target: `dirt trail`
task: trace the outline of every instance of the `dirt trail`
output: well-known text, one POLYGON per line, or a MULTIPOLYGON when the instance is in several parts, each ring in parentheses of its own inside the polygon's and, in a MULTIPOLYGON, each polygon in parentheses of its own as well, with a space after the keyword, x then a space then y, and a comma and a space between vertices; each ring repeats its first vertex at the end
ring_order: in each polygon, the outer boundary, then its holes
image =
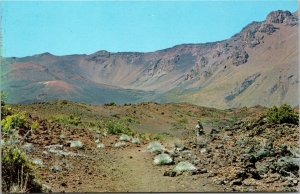
POLYGON ((110 160, 110 164, 104 164, 104 161, 99 161, 99 165, 107 167, 101 169, 105 171, 106 180, 97 178, 88 180, 94 184, 90 185, 83 184, 81 188, 76 191, 99 191, 122 192, 198 192, 221 191, 224 189, 209 182, 205 175, 183 175, 176 177, 163 176, 165 170, 173 168, 175 166, 156 166, 152 164, 153 160, 153 157, 146 149, 147 144, 140 147, 133 147, 122 149, 118 149, 110 152, 108 157, 110 160))

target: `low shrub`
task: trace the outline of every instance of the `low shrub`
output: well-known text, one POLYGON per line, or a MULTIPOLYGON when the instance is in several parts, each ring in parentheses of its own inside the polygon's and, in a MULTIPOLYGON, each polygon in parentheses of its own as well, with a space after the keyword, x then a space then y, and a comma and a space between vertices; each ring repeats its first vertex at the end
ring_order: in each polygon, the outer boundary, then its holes
POLYGON ((152 153, 159 154, 163 152, 165 149, 163 145, 162 145, 158 142, 150 142, 149 146, 146 148, 152 153))
POLYGON ((174 171, 177 172, 186 172, 195 171, 197 170, 195 166, 189 162, 185 161, 179 163, 175 166, 174 171))
POLYGON ((154 134, 150 136, 151 140, 157 140, 155 141, 159 140, 162 140, 163 139, 163 135, 161 134, 154 134))
POLYGON ((68 125, 79 126, 81 123, 82 125, 81 118, 76 116, 71 115, 69 116, 59 115, 61 116, 56 116, 52 119, 55 121, 61 123, 65 125, 68 125))
POLYGON ((3 118, 8 115, 11 114, 11 108, 6 105, 7 96, 2 90, 1 92, 1 97, 0 95, 1 101, 1 118, 3 118))
POLYGON ((39 122, 37 121, 35 121, 32 123, 30 128, 33 130, 37 129, 38 127, 39 129, 39 122))
POLYGON ((2 148, 1 158, 2 166, 2 190, 5 192, 41 192, 42 188, 40 184, 36 181, 34 173, 34 169, 30 161, 26 157, 25 153, 24 153, 19 149, 15 146, 8 145, 4 145, 2 148))
POLYGON ((297 112, 289 105, 288 104, 284 104, 279 107, 275 106, 274 106, 271 108, 269 108, 266 114, 268 122, 278 124, 285 123, 298 124, 299 122, 299 116, 297 112))
POLYGON ((140 144, 142 142, 138 139, 140 138, 133 138, 131 142, 134 144, 140 144))
POLYGON ((121 141, 126 141, 126 142, 130 141, 130 137, 128 135, 124 134, 122 134, 119 139, 121 141))
POLYGON ((181 125, 189 124, 188 123, 188 122, 187 118, 183 118, 181 119, 177 122, 181 125))
POLYGON ((19 127, 23 128, 27 128, 27 123, 26 116, 23 114, 19 113, 17 114, 9 115, 2 119, 1 122, 2 131, 5 133, 11 133, 13 128, 14 129, 15 129, 19 127))
POLYGON ((157 155, 154 159, 154 164, 157 165, 164 165, 171 164, 173 161, 171 157, 170 156, 170 155, 162 153, 162 154, 157 155))
POLYGON ((105 103, 104 106, 114 106, 118 105, 114 102, 109 102, 111 103, 105 103))
POLYGON ((124 134, 129 135, 133 135, 134 133, 130 128, 121 122, 120 122, 113 120, 108 120, 105 124, 106 130, 107 128, 108 133, 117 135, 124 134))

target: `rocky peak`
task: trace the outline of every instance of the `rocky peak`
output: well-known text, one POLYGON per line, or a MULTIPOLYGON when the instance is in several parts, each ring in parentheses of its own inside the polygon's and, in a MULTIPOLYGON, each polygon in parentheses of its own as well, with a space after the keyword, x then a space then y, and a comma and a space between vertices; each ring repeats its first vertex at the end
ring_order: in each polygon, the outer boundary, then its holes
POLYGON ((34 55, 33 56, 41 57, 48 56, 54 56, 54 55, 48 52, 43 53, 34 55))
POLYGON ((292 14, 292 13, 288 11, 279 10, 277 11, 273 11, 267 15, 266 22, 271 23, 283 23, 291 25, 294 25, 298 23, 298 16, 297 18, 296 14, 292 14))

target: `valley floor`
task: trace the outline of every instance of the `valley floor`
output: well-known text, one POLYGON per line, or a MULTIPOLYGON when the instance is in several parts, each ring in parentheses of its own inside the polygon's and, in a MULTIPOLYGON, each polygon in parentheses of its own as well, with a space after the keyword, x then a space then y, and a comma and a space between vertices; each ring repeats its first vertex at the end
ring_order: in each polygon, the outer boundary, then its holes
POLYGON ((63 192, 218 192, 247 191, 295 191, 299 182, 297 159, 299 155, 297 142, 299 138, 298 129, 299 125, 291 124, 270 124, 266 122, 264 114, 265 108, 259 107, 225 110, 219 110, 185 104, 165 104, 147 103, 135 105, 119 106, 95 106, 65 102, 53 102, 51 103, 24 105, 12 105, 13 111, 19 113, 23 111, 29 112, 27 122, 32 125, 37 122, 38 126, 27 135, 23 133, 25 129, 21 127, 17 129, 21 148, 26 152, 28 159, 34 163, 36 176, 41 181, 44 191, 63 192), (104 128, 111 124, 115 127, 119 127, 135 129, 142 143, 124 142, 123 146, 118 147, 114 146, 120 142, 120 135, 106 134, 104 128), (166 148, 165 152, 172 156, 174 163, 169 165, 154 165, 153 161, 155 154, 148 151, 149 142, 159 141, 166 148), (198 170, 194 173, 182 173, 170 174, 176 165, 183 161, 187 161, 195 165, 198 170), (201 138, 195 139, 194 127, 197 121, 200 117, 204 124, 205 134, 201 138), (84 145, 76 147, 71 146, 71 141, 79 141, 84 145), (99 142, 103 143, 104 147, 99 147, 99 142), (96 122, 98 129, 93 126, 96 122), (175 153, 177 147, 179 151, 175 153))

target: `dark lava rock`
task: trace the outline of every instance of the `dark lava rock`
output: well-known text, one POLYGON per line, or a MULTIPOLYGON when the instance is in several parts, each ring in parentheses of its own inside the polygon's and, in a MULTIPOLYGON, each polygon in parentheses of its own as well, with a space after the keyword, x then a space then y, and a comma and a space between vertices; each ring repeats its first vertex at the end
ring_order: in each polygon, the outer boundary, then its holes
POLYGON ((208 177, 212 177, 217 176, 217 173, 213 172, 209 172, 208 177))
POLYGON ((163 175, 163 176, 167 176, 174 177, 176 176, 176 172, 174 171, 165 171, 163 175))
POLYGON ((251 163, 255 163, 257 161, 256 157, 252 154, 243 154, 241 157, 241 161, 244 163, 250 162, 251 163))
POLYGON ((56 165, 55 165, 51 167, 50 170, 55 173, 58 172, 62 171, 62 168, 60 166, 56 165))
POLYGON ((240 179, 236 179, 230 182, 230 186, 237 185, 242 185, 242 180, 240 179))
POLYGON ((203 168, 199 169, 196 171, 201 174, 203 173, 207 173, 207 169, 203 168))
POLYGON ((261 177, 256 169, 252 168, 250 168, 249 170, 248 168, 248 173, 250 173, 252 177, 253 178, 259 180, 261 179, 261 177))
POLYGON ((275 28, 273 24, 265 23, 263 24, 262 24, 259 30, 259 32, 270 34, 274 33, 275 32, 277 28, 275 28))
POLYGON ((280 10, 276 11, 272 11, 272 12, 268 14, 266 21, 270 23, 283 23, 289 19, 293 17, 292 13, 288 11, 285 11, 280 10))
POLYGON ((233 65, 238 66, 247 62, 249 57, 248 53, 243 49, 240 49, 235 51, 231 54, 232 60, 233 65))

